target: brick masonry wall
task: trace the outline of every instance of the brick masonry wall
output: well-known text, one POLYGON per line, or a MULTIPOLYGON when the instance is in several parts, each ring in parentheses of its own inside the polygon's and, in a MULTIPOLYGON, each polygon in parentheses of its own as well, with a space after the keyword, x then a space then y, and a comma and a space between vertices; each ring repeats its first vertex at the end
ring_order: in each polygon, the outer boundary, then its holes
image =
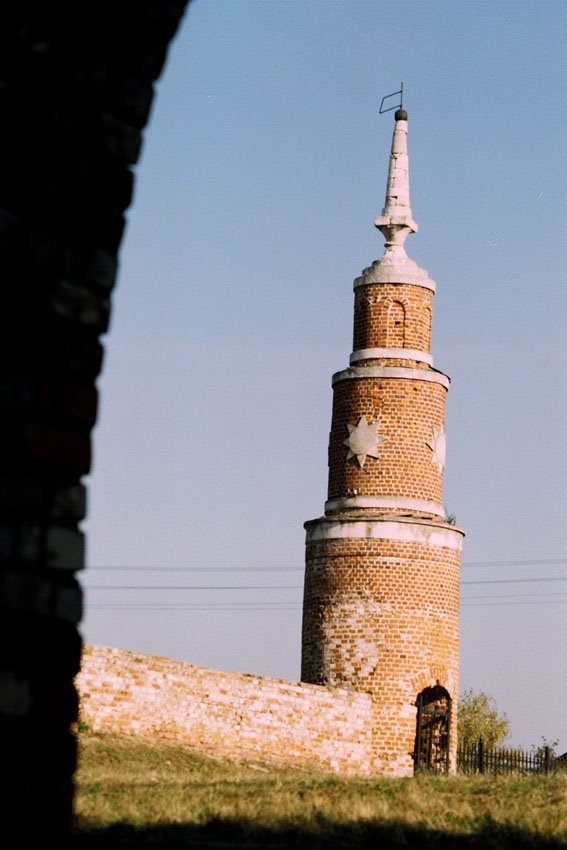
MULTIPOLYGON (((439 683, 457 703, 459 656, 459 582, 460 550, 395 539, 343 538, 307 543, 302 646, 302 681, 339 687, 353 687, 373 694, 373 743, 375 768, 381 773, 395 775, 412 774, 416 730, 416 699, 421 690, 439 683)), ((452 738, 456 744, 456 710, 452 719, 452 738)), ((453 746, 451 756, 453 763, 456 754, 453 746)))
POLYGON ((439 503, 442 499, 442 473, 436 464, 432 463, 432 449, 426 444, 432 439, 433 429, 444 425, 446 390, 440 383, 424 380, 376 377, 362 377, 337 381, 334 386, 333 411, 329 448, 329 498, 344 496, 356 488, 359 496, 373 495, 421 499, 439 503), (347 424, 356 425, 362 415, 370 422, 376 422, 380 435, 387 439, 378 448, 379 458, 367 457, 363 469, 354 457, 347 461, 348 447, 343 443, 349 434, 347 424))
POLYGON ((202 751, 234 757, 314 767, 346 775, 369 775, 373 773, 372 750, 372 700, 368 694, 252 675, 214 670, 171 659, 100 646, 84 646, 81 669, 75 681, 80 698, 80 718, 94 730, 167 738, 202 751))
POLYGON ((408 284, 371 284, 363 286, 358 286, 355 291, 353 350, 377 347, 403 347, 429 352, 431 333, 431 311, 433 292, 426 288, 408 284))

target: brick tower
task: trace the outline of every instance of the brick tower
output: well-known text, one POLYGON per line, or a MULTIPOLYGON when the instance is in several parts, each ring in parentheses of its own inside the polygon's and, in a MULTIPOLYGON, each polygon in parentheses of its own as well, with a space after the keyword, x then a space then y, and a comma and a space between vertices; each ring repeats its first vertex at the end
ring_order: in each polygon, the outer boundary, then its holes
POLYGON ((459 576, 463 531, 446 521, 441 492, 445 460, 445 398, 450 379, 433 366, 430 343, 434 281, 404 251, 406 235, 418 231, 410 209, 407 143, 407 113, 400 107, 395 115, 385 206, 375 225, 385 235, 385 254, 354 280, 354 339, 349 368, 333 375, 333 403, 329 450, 328 496, 323 517, 306 522, 306 560, 302 647, 302 682, 371 692, 374 704, 373 773, 404 776, 419 770, 447 771, 454 769, 456 749, 456 703, 459 667, 459 576))

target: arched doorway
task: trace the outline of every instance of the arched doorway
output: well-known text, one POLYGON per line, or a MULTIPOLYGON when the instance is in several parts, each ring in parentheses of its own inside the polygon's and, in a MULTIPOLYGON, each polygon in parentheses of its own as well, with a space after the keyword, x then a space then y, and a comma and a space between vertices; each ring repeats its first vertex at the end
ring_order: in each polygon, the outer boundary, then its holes
POLYGON ((448 773, 449 768, 449 754, 451 707, 451 698, 448 692, 439 685, 425 689, 419 694, 416 702, 417 712, 416 736, 414 754, 414 772, 448 773))

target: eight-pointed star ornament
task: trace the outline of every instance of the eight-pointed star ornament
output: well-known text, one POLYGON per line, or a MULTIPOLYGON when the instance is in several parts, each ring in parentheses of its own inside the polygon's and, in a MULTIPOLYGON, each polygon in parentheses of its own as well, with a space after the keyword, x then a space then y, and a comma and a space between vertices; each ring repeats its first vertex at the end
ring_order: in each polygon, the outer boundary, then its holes
POLYGON ((439 428, 433 427, 432 430, 432 439, 425 444, 432 450, 432 455, 431 462, 437 465, 440 471, 444 471, 446 456, 446 436, 443 424, 439 428))
POLYGON ((388 439, 378 434, 378 422, 368 423, 365 416, 361 416, 356 426, 347 423, 349 433, 349 437, 342 443, 348 447, 347 461, 352 457, 356 457, 360 467, 363 467, 367 456, 378 458, 378 446, 388 439))

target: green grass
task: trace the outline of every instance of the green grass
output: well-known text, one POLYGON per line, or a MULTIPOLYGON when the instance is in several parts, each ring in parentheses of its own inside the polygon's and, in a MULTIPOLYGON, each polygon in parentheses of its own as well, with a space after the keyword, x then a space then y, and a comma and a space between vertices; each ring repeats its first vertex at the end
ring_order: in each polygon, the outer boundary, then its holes
POLYGON ((349 779, 300 769, 214 758, 163 741, 83 732, 79 736, 80 758, 76 781, 76 808, 75 843, 77 847, 167 847, 332 848, 397 847, 402 848, 482 848, 486 850, 556 850, 567 847, 567 774, 525 777, 424 777, 397 779, 349 779))

